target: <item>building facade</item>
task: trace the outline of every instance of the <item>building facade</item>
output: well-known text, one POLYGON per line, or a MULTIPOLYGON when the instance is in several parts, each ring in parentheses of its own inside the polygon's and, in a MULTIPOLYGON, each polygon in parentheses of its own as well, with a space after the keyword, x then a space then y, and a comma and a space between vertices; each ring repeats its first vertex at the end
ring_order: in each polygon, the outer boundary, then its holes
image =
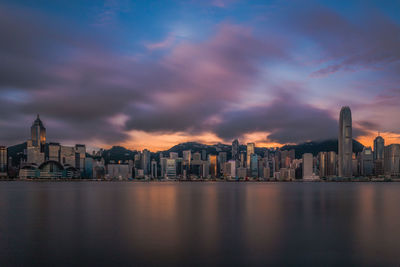
POLYGON ((353 151, 352 146, 352 119, 350 107, 342 107, 340 112, 339 125, 338 150, 338 159, 339 171, 338 175, 341 177, 352 177, 352 155, 353 151))

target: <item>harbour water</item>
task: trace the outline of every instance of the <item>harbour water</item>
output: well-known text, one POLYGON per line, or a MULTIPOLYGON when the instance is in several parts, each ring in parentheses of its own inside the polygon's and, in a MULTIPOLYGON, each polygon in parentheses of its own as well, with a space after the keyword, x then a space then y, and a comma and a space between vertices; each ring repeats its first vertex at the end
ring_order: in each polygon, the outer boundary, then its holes
POLYGON ((186 266, 231 265, 353 265, 400 266, 400 183, 292 183, 162 182, 141 183, 137 182, 0 182, 0 266, 75 266, 79 265, 100 266, 122 266, 173 265, 186 266))

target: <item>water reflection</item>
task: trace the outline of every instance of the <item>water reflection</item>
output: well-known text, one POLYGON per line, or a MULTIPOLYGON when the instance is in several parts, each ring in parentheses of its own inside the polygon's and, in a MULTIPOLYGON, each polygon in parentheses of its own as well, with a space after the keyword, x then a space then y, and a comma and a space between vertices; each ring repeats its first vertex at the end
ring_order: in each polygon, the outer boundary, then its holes
POLYGON ((2 182, 0 189, 0 265, 75 265, 79 264, 94 265, 241 265, 324 265, 328 264, 395 265, 400 262, 398 248, 400 237, 400 208, 400 184, 394 183, 149 183, 45 183, 2 182))

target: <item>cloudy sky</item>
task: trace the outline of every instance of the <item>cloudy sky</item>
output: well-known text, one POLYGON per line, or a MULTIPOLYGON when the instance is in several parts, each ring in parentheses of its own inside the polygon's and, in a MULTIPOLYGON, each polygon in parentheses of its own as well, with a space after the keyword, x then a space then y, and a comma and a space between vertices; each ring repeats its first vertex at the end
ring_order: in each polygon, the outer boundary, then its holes
POLYGON ((20 143, 29 138, 29 127, 39 113, 47 129, 48 140, 67 144, 84 143, 91 147, 106 147, 119 144, 135 149, 149 148, 153 150, 164 149, 183 141, 197 141, 205 143, 230 142, 237 137, 242 143, 253 141, 259 146, 271 146, 337 137, 340 106, 347 105, 352 108, 354 136, 365 145, 370 145, 379 130, 387 143, 400 143, 400 1, 265 1, 218 0, 136 1, 118 0, 96 1, 24 1, 0 1, 0 144, 9 145, 20 143))

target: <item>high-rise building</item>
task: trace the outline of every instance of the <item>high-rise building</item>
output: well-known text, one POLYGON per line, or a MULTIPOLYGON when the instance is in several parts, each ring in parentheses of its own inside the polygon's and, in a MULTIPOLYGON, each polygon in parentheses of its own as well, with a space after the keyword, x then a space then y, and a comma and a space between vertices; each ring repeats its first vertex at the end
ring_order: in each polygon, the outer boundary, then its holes
POLYGON ((378 135, 374 140, 374 160, 383 160, 384 154, 384 139, 380 136, 378 135))
POLYGON ((7 177, 7 148, 4 146, 0 146, 0 177, 7 177))
POLYGON ((375 138, 374 143, 374 174, 377 175, 384 175, 384 147, 385 149, 384 143, 384 139, 380 136, 379 135, 375 138))
POLYGON ((151 162, 151 178, 157 178, 157 164, 156 160, 153 159, 151 162))
POLYGON ((337 156, 336 152, 332 151, 330 151, 329 153, 328 151, 327 168, 327 176, 330 177, 337 176, 337 156))
POLYGON ((75 147, 75 168, 76 168, 81 171, 81 174, 85 173, 84 172, 85 167, 86 151, 86 146, 82 144, 76 144, 75 147))
POLYGON ((338 148, 339 173, 339 177, 352 177, 352 122, 351 111, 349 107, 346 106, 341 109, 340 113, 339 124, 338 148))
POLYGON ((371 147, 364 147, 362 152, 361 155, 361 164, 360 168, 361 172, 361 175, 366 176, 371 176, 373 173, 373 153, 371 147))
POLYGON ((314 178, 313 171, 313 155, 310 153, 306 153, 304 154, 303 155, 303 179, 307 180, 312 179, 314 178))
POLYGON ((250 162, 250 173, 251 177, 256 178, 258 177, 258 155, 253 153, 252 155, 251 153, 250 162))
POLYGON ((183 160, 186 161, 190 161, 191 159, 191 150, 186 150, 184 151, 183 152, 183 160))
POLYGON ((217 177, 218 172, 217 171, 218 167, 217 162, 217 156, 215 155, 209 155, 209 169, 211 177, 213 177, 213 178, 217 177))
POLYGON ((60 156, 61 164, 70 166, 75 167, 76 162, 75 149, 74 147, 62 146, 60 148, 60 156))
POLYGON ((61 162, 60 157, 60 144, 58 143, 49 143, 47 147, 47 157, 49 161, 52 161, 61 162))
POLYGON ((328 175, 328 152, 319 152, 318 156, 319 160, 319 175, 322 179, 322 177, 327 177, 328 175))
POLYGON ((388 146, 385 146, 384 153, 384 167, 385 175, 397 177, 400 176, 400 144, 392 144, 388 146))
POLYGON ((149 175, 150 173, 150 166, 151 162, 150 159, 151 155, 149 150, 145 149, 142 152, 141 162, 141 166, 144 172, 144 175, 149 175))
POLYGON ((247 146, 247 157, 246 164, 248 165, 246 165, 249 170, 250 168, 251 155, 255 153, 255 144, 253 143, 248 143, 247 146))
POLYGON ((34 146, 32 141, 31 139, 27 141, 27 163, 29 164, 33 164, 38 166, 44 162, 45 161, 45 157, 44 152, 41 151, 41 147, 39 146, 34 146))
POLYGON ((218 155, 218 162, 220 171, 222 174, 224 164, 227 162, 227 152, 219 152, 218 155))
POLYGON ((235 139, 232 143, 232 159, 235 160, 239 160, 239 143, 238 139, 235 139))
POLYGON ((228 176, 232 178, 236 178, 236 162, 235 160, 231 160, 227 162, 228 166, 227 171, 229 173, 228 176))
POLYGON ((166 160, 165 158, 166 164, 166 175, 165 173, 166 178, 176 178, 177 174, 176 169, 176 159, 171 158, 167 158, 166 160))
POLYGON ((32 146, 35 147, 40 147, 41 152, 44 152, 44 146, 46 142, 46 129, 40 119, 39 114, 38 114, 36 119, 32 125, 31 128, 31 134, 32 146))
POLYGON ((240 166, 239 167, 245 168, 245 161, 246 163, 245 153, 240 153, 240 166))

